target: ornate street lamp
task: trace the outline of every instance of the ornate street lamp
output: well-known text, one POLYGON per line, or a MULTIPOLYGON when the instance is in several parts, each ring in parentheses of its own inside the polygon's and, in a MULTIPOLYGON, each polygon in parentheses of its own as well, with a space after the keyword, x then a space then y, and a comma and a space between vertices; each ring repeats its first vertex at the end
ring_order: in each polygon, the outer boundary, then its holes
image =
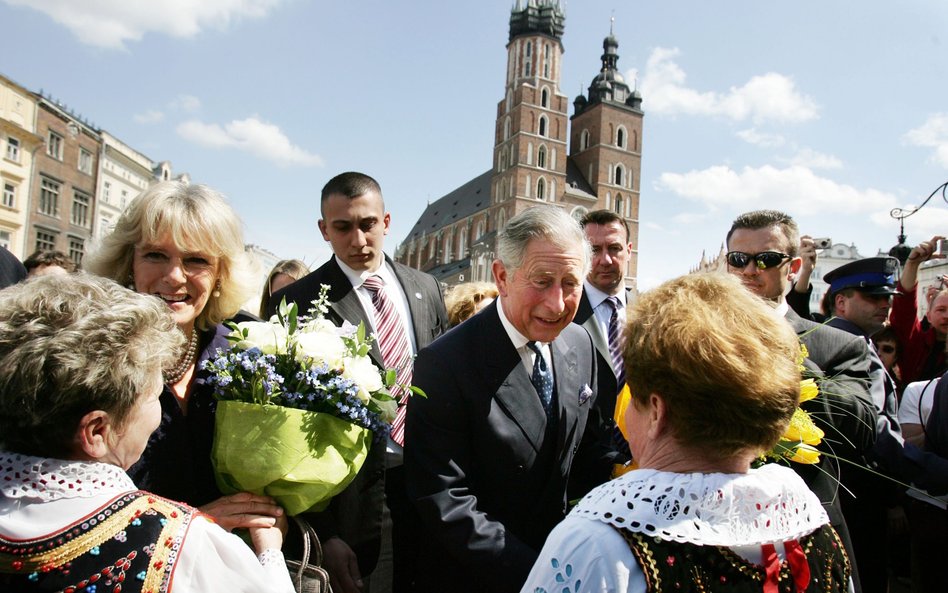
POLYGON ((903 267, 911 252, 912 247, 906 244, 906 237, 904 229, 904 220, 913 215, 924 207, 934 196, 940 192, 943 200, 948 205, 948 180, 932 192, 919 206, 915 207, 908 211, 901 208, 895 208, 890 211, 890 217, 900 220, 900 232, 898 236, 898 244, 892 247, 889 251, 889 255, 897 258, 903 267))

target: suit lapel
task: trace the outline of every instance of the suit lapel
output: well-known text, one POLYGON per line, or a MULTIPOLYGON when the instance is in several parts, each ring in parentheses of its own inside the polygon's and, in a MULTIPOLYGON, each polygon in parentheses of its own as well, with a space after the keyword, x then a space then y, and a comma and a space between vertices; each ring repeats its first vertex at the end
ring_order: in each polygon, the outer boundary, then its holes
MULTIPOLYGON (((372 331, 372 324, 365 310, 359 297, 348 278, 338 265, 333 255, 332 264, 326 272, 332 288, 330 292, 329 305, 334 314, 343 320, 347 320, 354 325, 363 323, 367 334, 372 331)), ((373 341, 369 354, 375 364, 381 368, 385 368, 377 341, 373 341)))
POLYGON ((579 396, 581 389, 579 382, 580 375, 576 353, 566 342, 565 338, 561 335, 551 343, 551 350, 552 354, 559 415, 557 430, 557 438, 558 450, 564 453, 569 448, 565 446, 565 441, 573 433, 574 425, 579 414, 579 396))
POLYGON ((546 425, 546 417, 535 388, 520 356, 503 327, 496 309, 499 305, 499 300, 491 304, 477 319, 485 325, 481 347, 486 365, 487 376, 504 377, 494 396, 500 406, 504 408, 511 419, 520 429, 533 448, 538 452, 541 448, 546 425))
POLYGON ((615 372, 611 365, 612 358, 608 343, 608 338, 604 335, 601 327, 589 301, 586 291, 584 289, 576 317, 577 320, 585 319, 579 323, 587 330, 591 337, 595 347, 604 360, 610 363, 608 369, 614 376, 615 372), (584 317, 579 316, 581 311, 584 317))
POLYGON ((425 331, 429 328, 421 327, 425 324, 422 322, 428 318, 427 312, 430 306, 426 301, 422 292, 417 290, 408 283, 408 279, 401 267, 390 260, 386 256, 386 260, 392 268, 406 298, 411 316, 410 324, 415 338, 414 342, 419 350, 430 341, 430 337, 421 335, 419 333, 425 331))

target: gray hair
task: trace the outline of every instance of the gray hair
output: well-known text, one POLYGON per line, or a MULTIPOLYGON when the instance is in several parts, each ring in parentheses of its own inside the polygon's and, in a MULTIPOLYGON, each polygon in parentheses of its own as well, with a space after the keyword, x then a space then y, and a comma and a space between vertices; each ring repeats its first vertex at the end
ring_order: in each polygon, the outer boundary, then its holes
POLYGON ((581 278, 585 278, 589 271, 592 257, 591 249, 580 224, 562 209, 554 206, 534 206, 522 212, 509 220, 503 230, 499 233, 497 241, 497 252, 498 258, 508 270, 519 269, 523 262, 524 254, 531 240, 542 239, 567 251, 579 248, 582 262, 581 278))
POLYGON ((255 292, 256 280, 244 246, 241 220, 220 193, 204 185, 190 185, 181 181, 165 181, 154 185, 134 199, 118 220, 114 229, 84 260, 85 270, 126 285, 131 278, 134 248, 139 245, 155 242, 169 234, 177 247, 186 250, 202 251, 219 259, 218 274, 220 296, 210 298, 196 320, 197 328, 208 329, 233 316, 255 292))
POLYGON ((0 292, 0 423, 4 448, 17 453, 47 457, 70 458, 79 421, 87 413, 98 410, 107 412, 117 427, 121 427, 140 396, 160 387, 161 371, 173 365, 183 351, 184 337, 175 324, 169 309, 159 299, 130 291, 109 280, 82 273, 68 275, 41 276, 0 292))

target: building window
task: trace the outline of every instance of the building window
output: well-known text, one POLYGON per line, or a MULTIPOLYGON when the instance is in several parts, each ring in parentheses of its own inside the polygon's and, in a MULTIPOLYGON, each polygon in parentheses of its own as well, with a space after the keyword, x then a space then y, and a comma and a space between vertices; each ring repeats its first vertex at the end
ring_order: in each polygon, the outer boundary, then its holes
POLYGON ((538 150, 537 157, 537 166, 540 168, 545 168, 547 159, 547 152, 545 146, 540 146, 538 150))
POLYGON ((614 176, 614 184, 620 186, 621 186, 623 182, 623 178, 624 170, 622 165, 617 165, 615 169, 614 176))
POLYGON ((540 178, 537 183, 536 198, 539 200, 544 200, 546 196, 546 184, 544 179, 540 178))
POLYGON ((68 256, 78 268, 81 264, 84 253, 84 243, 83 239, 75 237, 69 237, 69 243, 68 256))
POLYGON ((544 78, 550 78, 550 47, 548 43, 544 47, 544 78))
POLYGON ((41 183, 40 202, 39 211, 50 216, 58 216, 59 194, 61 187, 59 183, 46 178, 42 178, 41 183))
POLYGON ((0 245, 4 248, 9 250, 11 246, 12 242, 12 233, 7 230, 0 230, 0 245))
POLYGON ((616 138, 616 145, 620 148, 626 148, 626 137, 625 128, 619 127, 617 131, 616 138))
POLYGON ((480 221, 477 226, 476 231, 476 239, 480 238, 484 235, 485 231, 485 226, 483 221, 480 221))
POLYGON ((509 117, 506 117, 504 123, 503 138, 505 141, 509 139, 510 135, 511 125, 511 121, 509 117))
POLYGON ((103 184, 103 195, 102 195, 104 203, 109 203, 110 193, 111 187, 111 183, 106 180, 103 184))
POLYGON ((435 257, 436 249, 436 239, 432 238, 429 243, 428 258, 430 261, 435 257))
POLYGON ((614 211, 621 216, 623 215, 623 198, 621 195, 617 195, 615 201, 615 206, 614 211))
POLYGON ((7 136, 6 158, 12 161, 19 162, 20 148, 20 142, 18 139, 11 136, 7 136))
POLYGON ((538 132, 540 136, 547 136, 547 120, 546 116, 541 116, 539 120, 538 132))
POLYGON ((37 251, 51 251, 56 249, 56 234, 43 230, 37 230, 36 236, 35 249, 37 251))
POLYGON ((16 202, 16 186, 10 183, 4 183, 2 199, 2 206, 9 208, 15 208, 16 202))
POLYGON ((81 172, 91 175, 93 166, 93 156, 91 152, 83 148, 80 148, 78 167, 81 172))
POLYGON ((71 214, 71 223, 77 226, 84 227, 88 226, 90 210, 90 204, 91 200, 89 196, 74 190, 71 214))
POLYGON ((549 108, 549 91, 547 88, 543 88, 541 92, 541 106, 545 108, 549 108))
POLYGON ((47 149, 47 153, 54 158, 58 160, 63 160, 63 137, 52 131, 50 131, 48 136, 47 149))
POLYGON ((580 150, 585 150, 589 148, 589 144, 590 136, 588 130, 584 129, 581 133, 580 140, 580 150))
POLYGON ((127 192, 127 190, 123 189, 121 193, 121 197, 120 206, 123 210, 127 205, 128 190, 127 192))
POLYGON ((466 255, 467 246, 466 241, 467 237, 466 236, 469 229, 464 229, 460 234, 458 244, 458 258, 463 259, 466 255))
POLYGON ((525 49, 524 69, 524 77, 528 77, 531 76, 531 70, 532 42, 527 41, 525 49))

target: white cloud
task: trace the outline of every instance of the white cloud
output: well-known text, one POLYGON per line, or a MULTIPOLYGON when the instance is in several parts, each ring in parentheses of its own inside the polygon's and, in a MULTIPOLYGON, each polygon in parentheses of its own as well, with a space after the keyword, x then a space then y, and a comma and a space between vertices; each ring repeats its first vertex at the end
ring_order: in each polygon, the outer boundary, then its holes
POLYGON ((785 142, 785 138, 781 135, 777 134, 771 134, 759 132, 754 128, 739 131, 735 134, 741 139, 750 144, 764 148, 770 148, 782 146, 785 142))
POLYGON ((841 160, 835 156, 818 152, 808 148, 803 148, 798 153, 788 160, 789 164, 812 169, 838 169, 842 168, 843 164, 841 160))
POLYGON ((752 120, 755 124, 767 121, 790 123, 808 121, 818 117, 818 108, 813 98, 798 93, 792 78, 773 72, 751 77, 743 86, 730 88, 726 93, 707 91, 701 92, 686 86, 686 73, 673 59, 680 53, 678 49, 655 48, 648 59, 641 87, 650 113, 723 116, 736 121, 752 120))
POLYGON ((194 96, 185 94, 181 94, 170 103, 170 108, 187 113, 192 113, 200 109, 201 105, 200 99, 194 96))
POLYGON ((160 122, 164 119, 164 113, 156 110, 149 110, 142 113, 133 115, 133 119, 136 123, 143 124, 154 124, 160 122))
POLYGON ((739 172, 723 165, 681 173, 663 173, 656 184, 657 189, 671 191, 687 199, 704 204, 713 211, 725 206, 730 209, 746 209, 773 207, 796 213, 842 213, 846 214, 887 212, 897 203, 894 195, 874 189, 860 189, 818 176, 810 168, 794 165, 781 169, 768 165, 757 168, 745 167, 739 172))
POLYGON ((71 0, 4 0, 8 5, 28 7, 40 11, 67 28, 84 44, 111 49, 123 49, 127 41, 139 41, 146 33, 153 32, 179 37, 193 37, 208 27, 224 28, 234 21, 244 18, 259 18, 264 16, 282 0, 165 0, 161 1, 109 0, 81 1, 71 0))
POLYGON ((282 167, 291 166, 323 166, 323 160, 319 155, 313 154, 291 143, 285 134, 276 126, 253 116, 246 119, 231 121, 223 126, 205 123, 197 120, 189 120, 179 125, 176 130, 181 137, 206 147, 217 148, 231 148, 251 153, 260 158, 271 161, 282 167))
POLYGON ((904 141, 912 145, 934 149, 931 160, 948 169, 948 113, 937 113, 928 117, 924 124, 906 133, 903 137, 904 141))

